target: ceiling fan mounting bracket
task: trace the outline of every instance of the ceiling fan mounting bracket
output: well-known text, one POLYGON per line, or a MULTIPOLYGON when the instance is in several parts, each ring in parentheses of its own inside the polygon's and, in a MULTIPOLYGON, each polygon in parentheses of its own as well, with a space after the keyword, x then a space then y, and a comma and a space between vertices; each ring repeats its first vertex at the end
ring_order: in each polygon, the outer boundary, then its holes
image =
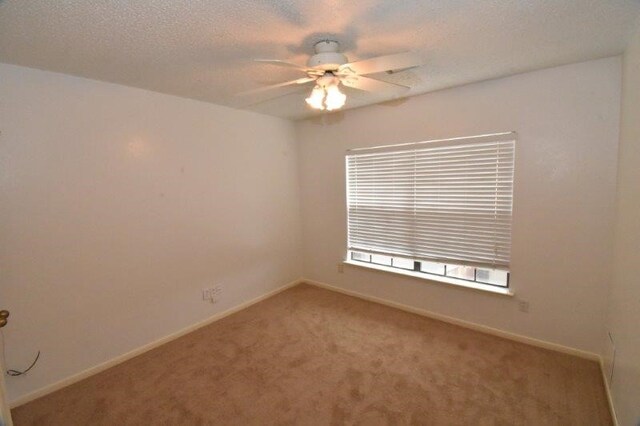
POLYGON ((347 57, 339 52, 340 46, 338 42, 333 40, 323 40, 318 42, 314 46, 315 54, 309 58, 307 65, 312 68, 328 71, 337 70, 342 65, 348 62, 347 57))
POLYGON ((340 47, 339 42, 332 40, 327 39, 319 41, 314 44, 314 49, 315 53, 334 52, 332 53, 338 52, 340 47))

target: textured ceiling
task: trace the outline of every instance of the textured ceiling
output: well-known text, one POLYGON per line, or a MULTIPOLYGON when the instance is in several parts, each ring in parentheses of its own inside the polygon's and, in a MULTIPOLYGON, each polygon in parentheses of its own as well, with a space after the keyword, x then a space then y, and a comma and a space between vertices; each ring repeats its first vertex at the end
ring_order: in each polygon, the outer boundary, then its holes
MULTIPOLYGON (((251 62, 255 58, 280 58, 303 64, 311 53, 314 42, 328 37, 340 41, 349 59, 353 60, 410 50, 418 52, 424 60, 424 66, 390 75, 384 74, 375 77, 411 85, 410 95, 545 67, 619 54, 624 48, 640 12, 640 2, 636 0, 335 0, 181 0, 0 0, 0 61, 107 81, 220 104, 234 105, 234 93, 301 77, 297 71, 251 62)), ((246 108, 263 113, 290 118, 301 118, 313 114, 302 102, 307 92, 297 92, 246 108)), ((348 108, 389 100, 349 89, 348 108)))

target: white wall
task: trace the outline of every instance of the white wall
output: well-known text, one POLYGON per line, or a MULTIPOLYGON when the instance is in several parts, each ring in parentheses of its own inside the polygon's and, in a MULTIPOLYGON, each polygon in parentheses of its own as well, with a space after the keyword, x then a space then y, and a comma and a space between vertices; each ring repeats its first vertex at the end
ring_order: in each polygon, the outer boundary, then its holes
POLYGON ((640 425, 640 276, 639 272, 640 260, 640 27, 623 58, 621 129, 618 177, 616 237, 615 242, 614 275, 609 306, 609 320, 608 329, 613 335, 616 351, 615 364, 611 386, 616 412, 620 425, 640 425))
POLYGON ((596 353, 601 353, 608 282, 610 278, 620 100, 620 58, 608 58, 513 76, 432 93, 382 105, 373 106, 300 122, 296 126, 299 141, 305 277, 355 291, 508 331, 596 353), (466 136, 514 130, 518 132, 514 197, 512 268, 512 284, 516 298, 489 294, 345 265, 345 274, 338 273, 336 265, 345 256, 346 230, 344 153, 346 149, 460 136, 466 136), (517 310, 517 298, 530 302, 530 313, 522 313, 517 310))
POLYGON ((0 306, 11 310, 10 324, 5 329, 7 363, 10 368, 26 368, 38 350, 43 351, 39 363, 27 376, 7 379, 11 400, 181 329, 284 284, 299 277, 299 206, 294 125, 284 120, 121 86, 13 66, 0 64, 0 306), (222 301, 214 305, 201 301, 201 289, 216 283, 223 284, 222 301))

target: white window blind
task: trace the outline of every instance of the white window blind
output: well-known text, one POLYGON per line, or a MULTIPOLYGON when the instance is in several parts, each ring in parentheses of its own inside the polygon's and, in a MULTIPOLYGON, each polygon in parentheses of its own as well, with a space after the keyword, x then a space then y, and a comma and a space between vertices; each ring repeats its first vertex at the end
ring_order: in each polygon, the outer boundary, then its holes
POLYGON ((510 258, 512 202, 514 166, 515 135, 511 133, 349 151, 346 157, 347 171, 348 248, 355 251, 407 257, 414 259, 508 269, 510 258))

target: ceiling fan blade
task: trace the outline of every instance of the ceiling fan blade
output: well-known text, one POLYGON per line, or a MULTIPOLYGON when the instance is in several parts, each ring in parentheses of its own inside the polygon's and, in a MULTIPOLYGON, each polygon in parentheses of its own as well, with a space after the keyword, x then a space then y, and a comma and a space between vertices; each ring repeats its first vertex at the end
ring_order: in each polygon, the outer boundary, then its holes
POLYGON ((382 81, 371 78, 358 75, 353 75, 351 76, 341 77, 341 82, 347 87, 370 92, 374 92, 384 94, 399 95, 410 89, 410 87, 382 81))
POLYGON ((299 79, 298 79, 276 84, 263 87, 247 91, 242 92, 235 95, 237 97, 250 96, 266 92, 288 86, 305 84, 316 80, 312 77, 304 77, 299 79))
POLYGON ((278 97, 278 94, 272 96, 272 92, 276 91, 283 88, 291 86, 300 86, 314 81, 317 79, 313 77, 305 77, 298 79, 276 84, 242 92, 234 95, 235 100, 234 104, 241 106, 246 106, 262 102, 272 97, 278 97))
POLYGON ((308 68, 300 65, 285 61, 281 60, 269 59, 255 59, 254 62, 264 63, 279 66, 297 69, 306 72, 310 69, 308 68))
POLYGON ((422 63, 420 56, 412 52, 405 52, 396 54, 372 58, 345 64, 340 66, 338 72, 341 74, 359 74, 363 75, 395 70, 400 70, 421 65, 422 63))

